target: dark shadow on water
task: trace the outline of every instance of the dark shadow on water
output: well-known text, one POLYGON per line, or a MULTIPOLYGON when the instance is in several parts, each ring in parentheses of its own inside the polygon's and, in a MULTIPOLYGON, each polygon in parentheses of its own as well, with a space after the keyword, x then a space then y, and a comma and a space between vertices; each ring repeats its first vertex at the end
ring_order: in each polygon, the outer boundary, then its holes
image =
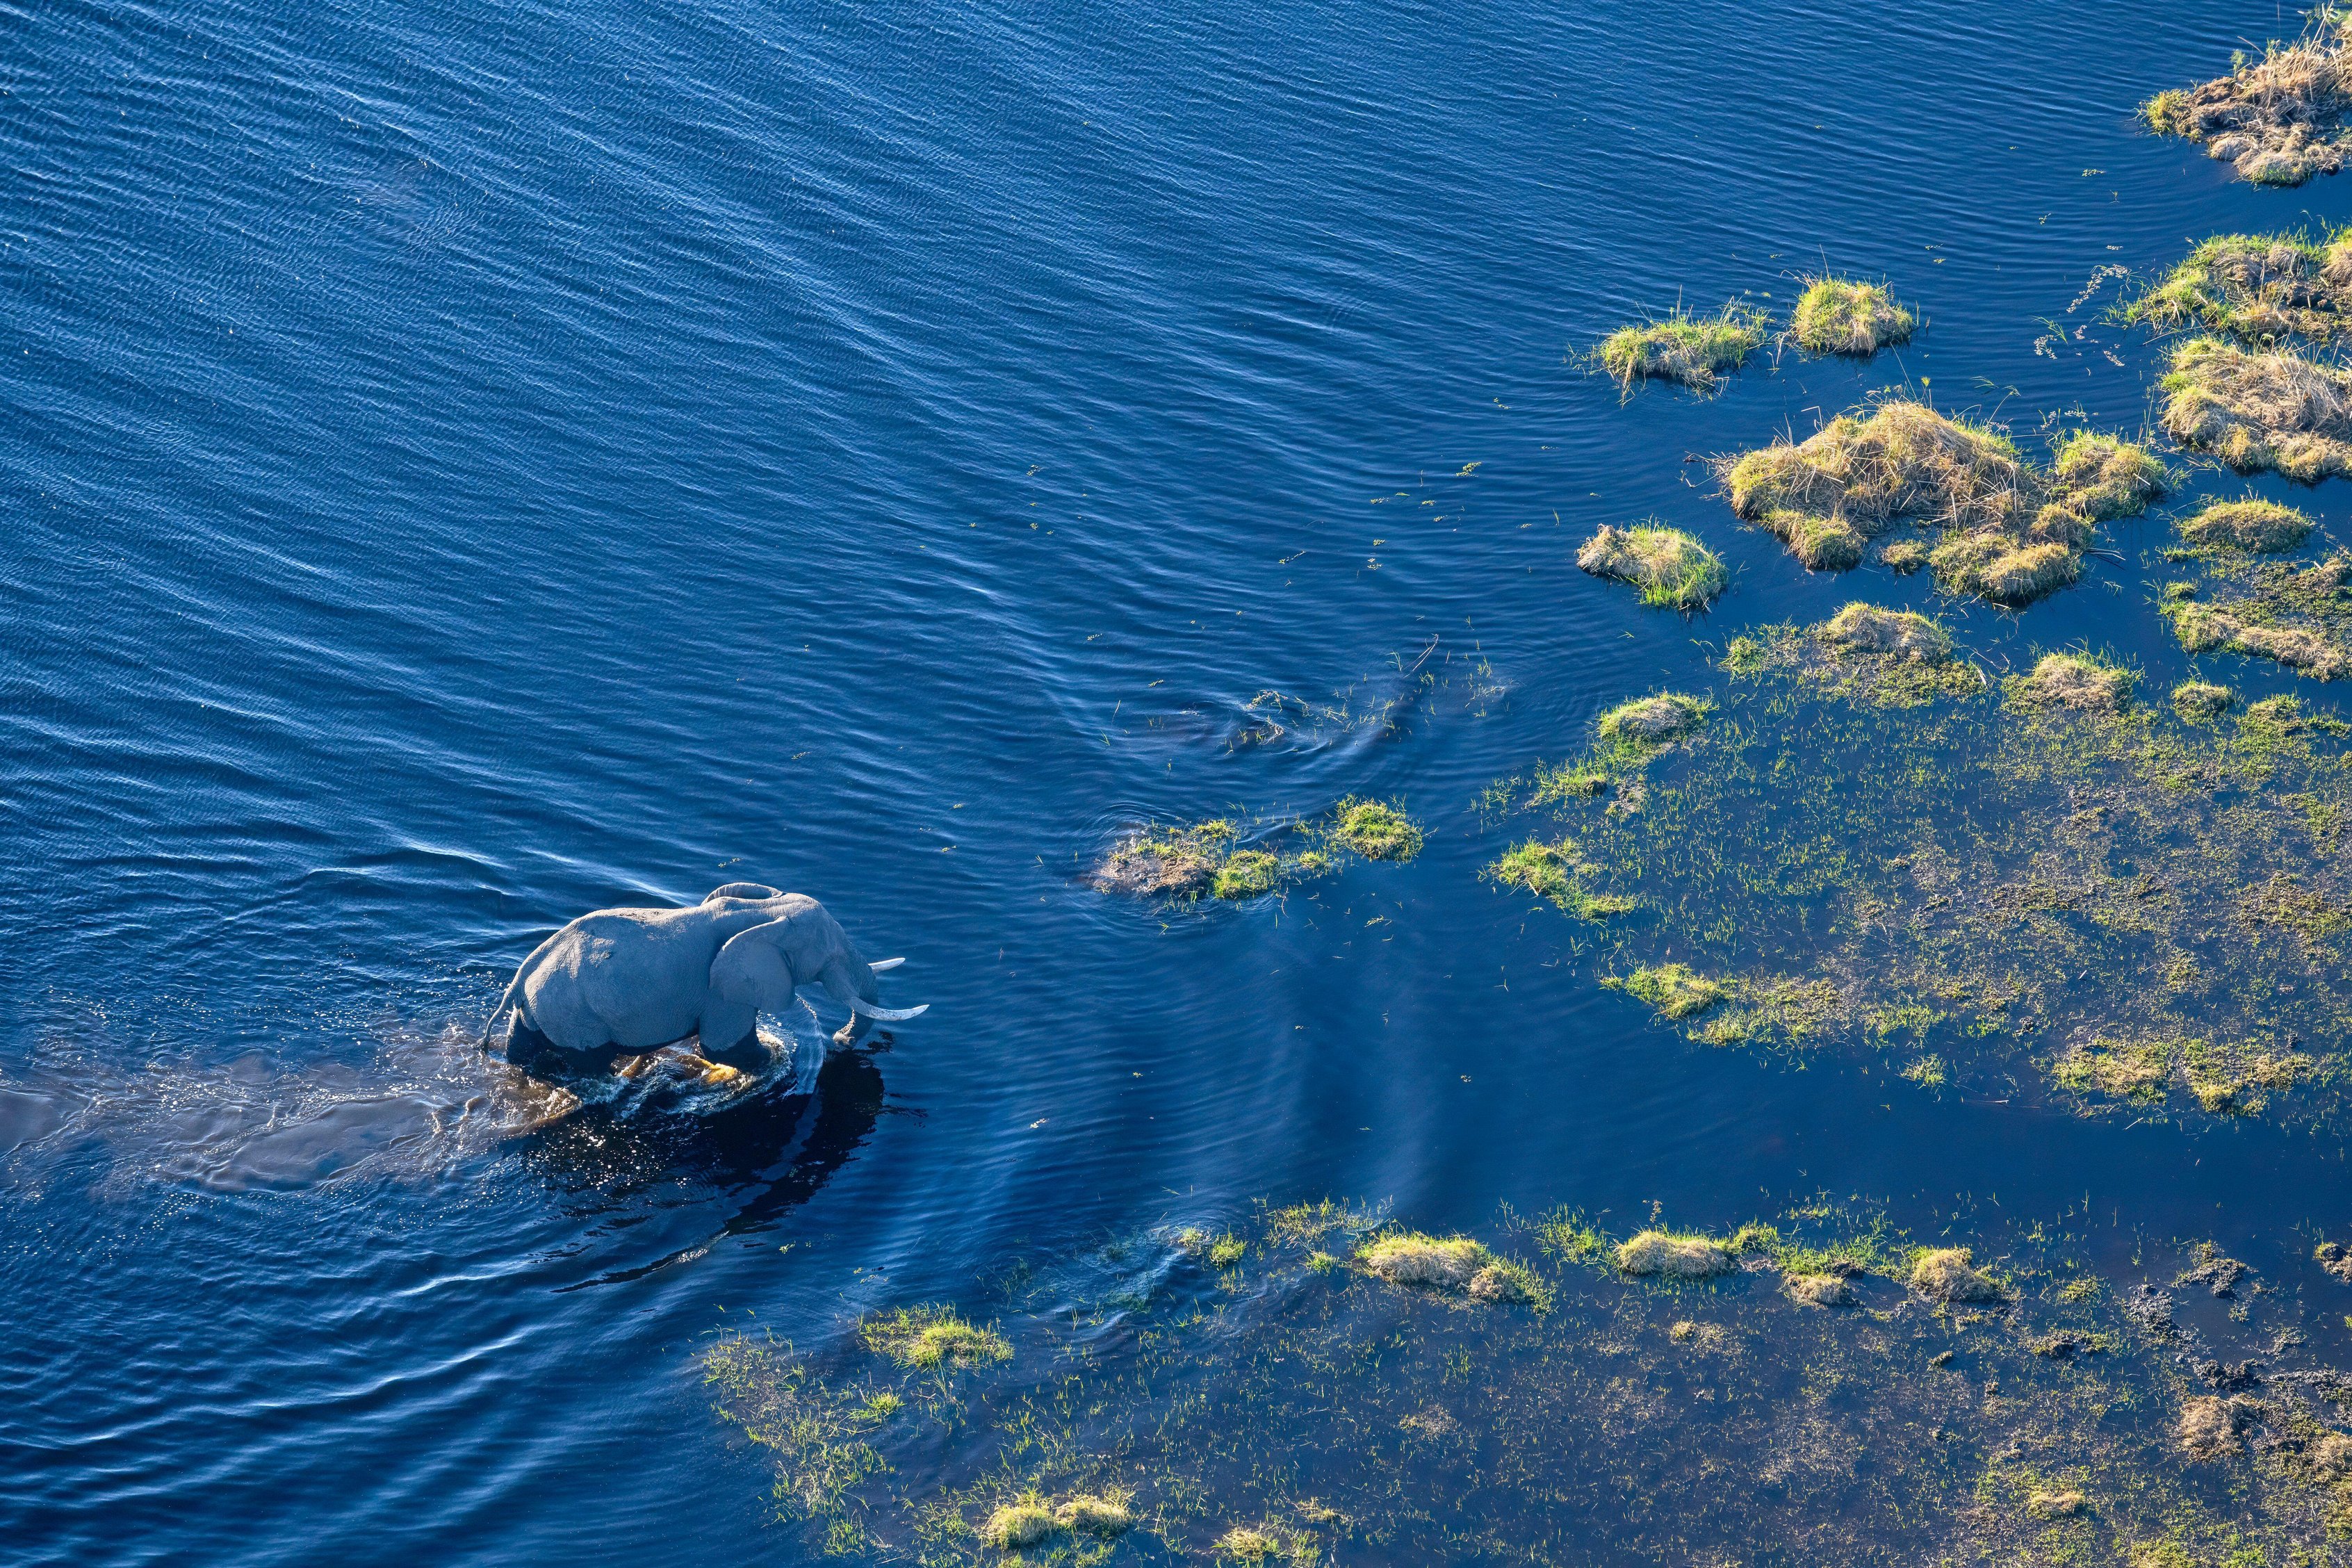
POLYGON ((648 1262, 598 1274, 563 1289, 627 1282, 701 1256, 723 1237, 762 1232, 815 1194, 870 1137, 883 1108, 884 1080, 871 1048, 831 1053, 819 1071, 813 1094, 758 1093, 705 1114, 624 1118, 593 1105, 535 1135, 524 1153, 526 1167, 569 1190, 596 1194, 599 1205, 643 1196, 658 1184, 678 1183, 727 1194, 736 1206, 715 1232, 648 1262))

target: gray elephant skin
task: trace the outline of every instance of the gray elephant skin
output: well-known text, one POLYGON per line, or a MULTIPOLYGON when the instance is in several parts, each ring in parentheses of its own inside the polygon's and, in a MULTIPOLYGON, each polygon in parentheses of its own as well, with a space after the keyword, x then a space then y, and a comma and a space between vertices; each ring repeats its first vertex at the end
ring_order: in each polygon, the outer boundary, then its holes
POLYGON ((514 1013, 506 1049, 509 1060, 529 1071, 550 1062, 578 1071, 602 1068, 614 1052, 635 1054, 698 1036, 703 1057, 754 1072, 769 1060, 756 1036, 757 1015, 787 1007, 800 986, 815 984, 853 1013, 833 1039, 845 1047, 863 1036, 873 1021, 902 1021, 927 1010, 880 1008, 875 975, 902 961, 866 962, 835 920, 814 899, 752 883, 730 883, 688 909, 606 909, 576 918, 541 943, 521 964, 485 1026, 484 1045, 490 1044, 502 1014, 514 1013))

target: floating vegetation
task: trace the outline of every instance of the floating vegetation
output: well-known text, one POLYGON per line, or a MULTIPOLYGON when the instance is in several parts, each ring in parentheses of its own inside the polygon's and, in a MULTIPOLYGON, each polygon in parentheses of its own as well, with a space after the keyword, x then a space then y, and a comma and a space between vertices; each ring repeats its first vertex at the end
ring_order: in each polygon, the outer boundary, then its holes
POLYGON ((1789 335, 1803 349, 1816 354, 1868 357, 1882 347, 1907 342, 1916 328, 1915 313, 1894 300, 1883 285, 1832 277, 1809 279, 1792 313, 1789 335))
MULTIPOLYGON (((1572 913, 1641 914, 1606 924, 1595 968, 1697 1043, 1804 1056, 1834 1046, 1906 1073, 1932 1056, 1934 1081, 2029 1087, 2088 1115, 2113 1109, 2142 1116, 2329 1116, 2344 1067, 2335 1043, 2352 1037, 2352 876, 2342 864, 2352 800, 2345 723, 2276 698, 2232 710, 2227 693, 2198 682, 2165 705, 2134 702, 2132 673, 2083 652, 2052 652, 1996 684, 1929 628, 1886 625, 1897 613, 1863 605, 1811 628, 1785 626, 1733 640, 1720 663, 1729 680, 1706 724, 1648 755, 1598 742, 1588 755, 1517 781, 1502 793, 1565 829, 1525 838, 1486 868, 1490 879, 1541 892, 1572 913)), ((2294 568, 2224 552, 2247 570, 2294 568)))
POLYGON ((2004 1295, 1998 1282, 1974 1267, 1969 1250, 1963 1248, 1938 1248, 1921 1251, 1914 1262, 1907 1279, 1912 1289, 1924 1298, 1946 1303, 1977 1303, 2000 1301, 2004 1295))
POLYGON ((1621 990, 1649 1005, 1660 1017, 1675 1022, 1705 1011, 1724 1000, 1729 993, 1724 984, 1696 973, 1681 963, 1668 963, 1654 967, 1639 969, 1627 975, 1604 977, 1601 983, 1606 987, 1621 990))
POLYGON ((2202 242, 2160 282, 2127 302, 2116 313, 2120 320, 2166 329, 2193 329, 2231 337, 2250 344, 2267 345, 2295 337, 2326 341, 2342 331, 2347 305, 2352 305, 2352 231, 2340 230, 2316 241, 2294 235, 2235 235, 2213 237, 2202 242))
POLYGON ((2078 434, 2062 445, 2047 474, 2021 459, 2012 443, 1990 429, 1945 416, 1917 402, 1886 402, 1866 416, 1842 416, 1800 444, 1783 442, 1721 462, 1717 473, 1738 514, 1774 533, 1809 569, 1846 570, 1861 563, 1867 542, 1906 518, 1940 531, 1943 539, 1925 554, 1946 591, 2021 605, 2074 581, 2095 522, 2135 514, 2165 491, 2165 468, 2140 447, 2106 436, 2078 434))
POLYGON ((924 1369, 975 1365, 1010 1358, 1012 1349, 997 1332, 966 1322, 948 1308, 929 1305, 900 1309, 860 1324, 860 1332, 868 1348, 905 1366, 924 1369))
POLYGON ((1595 362, 1627 393, 1637 379, 1663 379, 1707 394, 1717 389, 1722 377, 1738 369, 1766 340, 1769 321, 1761 312, 1734 301, 1715 317, 1696 317, 1679 310, 1662 319, 1621 329, 1605 338, 1594 354, 1595 362))
POLYGON ((2168 373, 2161 379, 2161 421, 2167 432, 2186 447, 2211 453, 2240 472, 2271 470, 2308 484, 2352 469, 2352 374, 2284 350, 2250 350, 2213 336, 2182 342, 2173 352, 2168 373))
POLYGON ((2298 510, 2252 496, 2240 500, 2214 500, 2177 525, 2180 537, 2191 546, 2277 554, 2300 546, 2315 526, 2311 518, 2298 510))
POLYGON ((1291 823, 1286 832, 1244 844, 1234 821, 1221 818, 1188 826, 1141 827, 1118 839, 1095 870, 1091 880, 1097 890, 1172 902, 1192 901, 1206 897, 1236 902, 1272 894, 1295 882, 1329 874, 1348 854, 1369 859, 1403 861, 1419 855, 1424 834, 1395 804, 1349 796, 1338 803, 1325 817, 1291 823))
POLYGON ((2344 54, 2352 17, 2323 5, 2306 37, 2290 45, 2273 42, 2260 58, 2239 58, 2231 74, 2186 89, 2162 92, 2141 106, 2143 118, 2158 133, 2203 142, 2210 157, 2231 163, 2242 177, 2258 184, 2293 185, 2341 168, 2347 150, 2342 130, 2347 107, 2352 107, 2352 68, 2344 54))
POLYGON ((1727 586, 1729 575, 1720 557, 1685 531, 1664 526, 1645 525, 1622 529, 1605 525, 1578 551, 1577 565, 1591 574, 1633 583, 1640 590, 1641 602, 1648 606, 1690 610, 1704 608, 1727 586))
POLYGON ((1465 1289, 1395 1288, 1369 1269, 1317 1268, 1312 1241, 1259 1217, 1243 1269, 1211 1272, 1146 1237, 1047 1266, 1004 1306, 1017 1355, 949 1377, 898 1366, 855 1334, 804 1352, 751 1333, 719 1336, 699 1358, 717 1406, 773 1464, 775 1507, 811 1556, 948 1565, 1038 1563, 1140 1563, 1346 1561, 1690 1563, 1695 1541, 1720 1562, 2255 1563, 2330 1561, 2352 1449, 2344 1407, 2352 1384, 2296 1327, 2305 1309, 2292 1290, 2238 1291, 2227 1318, 2175 1314, 2175 1275, 2201 1293, 2236 1264, 2208 1249, 2152 1248, 2146 1279, 2104 1279, 2040 1232, 1922 1247, 1817 1205, 1769 1224, 1721 1237, 1657 1228, 1612 1237, 1566 1214, 1525 1225, 1548 1261, 1528 1268, 1550 1310, 1470 1310, 1465 1289), (870 1414, 883 1391, 904 1402, 895 1420, 870 1414))

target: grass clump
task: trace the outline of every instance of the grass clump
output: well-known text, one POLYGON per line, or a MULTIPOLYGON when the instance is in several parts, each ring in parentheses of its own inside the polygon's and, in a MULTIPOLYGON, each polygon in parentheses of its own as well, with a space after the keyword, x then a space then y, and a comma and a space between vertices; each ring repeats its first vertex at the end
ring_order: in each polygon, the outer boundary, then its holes
POLYGON ((2120 320, 2167 329, 2189 329, 2222 334, 2251 344, 2273 344, 2293 337, 2326 341, 2342 331, 2352 298, 2352 230, 2340 230, 2317 241, 2284 234, 2216 236, 2202 242, 2162 280, 2125 305, 2117 313, 2120 320))
POLYGON ((2161 92, 2142 105, 2142 119, 2157 132, 2203 143, 2210 158, 2230 163, 2241 177, 2256 184, 2290 186, 2342 168, 2347 153, 2344 121, 2352 105, 2352 64, 2344 54, 2352 18, 2324 5, 2304 37, 2289 45, 2273 41, 2259 58, 2238 58, 2230 74, 2186 89, 2161 92))
POLYGON ((1662 319, 1620 329, 1604 339, 1595 353, 1593 361, 1628 394, 1639 379, 1661 379, 1709 394, 1718 388, 1722 377, 1738 369, 1767 339, 1767 321, 1762 313, 1734 301, 1715 317, 1696 317, 1679 310, 1662 319))
POLYGON ((1868 357, 1882 347, 1907 342, 1916 327, 1915 313, 1894 300, 1883 285, 1832 277, 1809 279, 1792 314, 1789 335, 1803 349, 1816 354, 1868 357))
POLYGON ((1914 1260, 1908 1280, 1911 1288, 1921 1296, 1943 1303, 1975 1303, 1996 1302, 2004 1299, 2000 1284, 1974 1267, 1969 1248, 1930 1248, 1922 1250, 1914 1260))
POLYGON ((1944 538, 1927 555, 1945 590, 2020 605, 2074 581, 2095 522, 2135 513, 2163 490, 2164 470, 2144 449, 2109 436, 2076 435, 2060 447, 2054 468, 2046 473, 2022 459, 2013 443, 1991 429, 1948 417, 1920 403, 1895 399, 1866 416, 1843 415, 1801 443, 1783 442, 1718 463, 1717 474, 1737 513, 1779 537, 1809 569, 1843 570, 1860 564, 1867 542, 1907 517, 1940 530, 1944 538))
POLYGON ((1577 565, 1590 574, 1634 584, 1645 606, 1688 610, 1704 608, 1724 591, 1729 575, 1720 557, 1686 531, 1654 524, 1622 529, 1605 525, 1577 552, 1577 565))
POLYGON ((2137 515, 2169 490, 2172 479, 2165 465, 2144 447, 2105 433, 2079 431, 2066 437, 2055 450, 2050 468, 2051 479, 2068 508, 2095 523, 2137 515))
POLYGON ((1117 1491, 1107 1495, 1076 1494, 1055 1507, 1053 1518, 1062 1529, 1103 1539, 1118 1536, 1132 1527, 1134 1520, 1128 1495, 1117 1491))
POLYGON ((1489 1304, 1527 1303, 1546 1310, 1551 1300, 1549 1289, 1524 1265, 1498 1256, 1475 1239, 1465 1237, 1438 1237, 1407 1230, 1378 1237, 1359 1247, 1357 1261, 1372 1274, 1391 1284, 1470 1297, 1489 1304))
POLYGON ((2352 669, 2352 657, 2315 631, 2298 627, 2256 625, 2218 609, 2190 603, 2165 606, 2175 634, 2184 649, 2193 653, 2221 651, 2270 659, 2288 668, 2323 680, 2336 679, 2352 669))
POLYGON ((1644 1229, 1619 1245, 1613 1258, 1619 1269, 1628 1275, 1681 1279, 1706 1279, 1731 1271, 1738 1266, 1732 1253, 1722 1242, 1700 1234, 1669 1232, 1662 1229, 1644 1229))
POLYGON ((934 1305, 905 1307, 868 1319, 859 1326, 860 1336, 868 1349, 904 1366, 925 1370, 977 1366, 1008 1361, 1013 1354, 1010 1344, 997 1332, 965 1321, 950 1308, 934 1305))
POLYGON ((2352 373, 2283 350, 2251 350, 2210 335, 2189 340, 2175 349, 2160 385, 2160 420, 2167 433, 2187 448, 2211 453, 2240 472, 2272 470, 2305 484, 2352 470, 2352 373))
POLYGON ((2027 705, 2064 708, 2084 712, 2117 713, 2128 704, 2133 684, 2132 672, 2084 655, 2054 652, 2044 656, 2027 677, 2011 677, 2005 685, 2011 701, 2027 705))
POLYGON ((1274 892, 1281 884, 1282 868, 1280 858, 1262 850, 1242 850, 1233 853, 1215 872, 1209 889, 1214 898, 1240 901, 1274 892))
POLYGON ((1833 1273, 1784 1274, 1783 1288, 1790 1299, 1805 1305, 1824 1308, 1843 1308, 1855 1305, 1855 1296, 1848 1280, 1842 1275, 1833 1273))
POLYGON ((1334 807, 1336 821, 1329 833, 1330 840, 1368 859, 1408 861, 1417 857, 1423 845, 1423 831, 1393 805, 1350 796, 1334 807))
POLYGON ((1055 1534, 1062 1527, 1043 1499, 1031 1494, 995 1508, 979 1530, 982 1543, 1001 1551, 1013 1551, 1034 1545, 1055 1534))
POLYGON ((2185 720, 2209 721, 2226 712, 2235 700, 2235 694, 2230 688, 2196 680, 2189 680, 2175 687, 2171 698, 2174 708, 2185 720))
POLYGON ((1702 699, 1669 692, 1623 702, 1601 714, 1596 726, 1601 739, 1622 748, 1645 750, 1662 746, 1694 731, 1703 723, 1713 704, 1702 699))
POLYGON ((1937 623, 1917 613, 1892 611, 1859 602, 1847 605, 1817 630, 1821 641, 1847 651, 1895 658, 1916 662, 1936 663, 1950 658, 1952 645, 1948 633, 1937 623))
POLYGON ((1700 1014, 1722 1002, 1730 992, 1724 984, 1698 974, 1681 963, 1670 963, 1636 970, 1626 975, 1603 978, 1602 985, 1621 990, 1649 1005, 1660 1017, 1674 1022, 1700 1014))
POLYGON ((2314 527, 2313 519, 2299 510, 2252 496, 2239 500, 2213 501, 2177 525, 2180 537, 2191 547, 2231 550, 2273 555, 2294 549, 2303 543, 2314 527))

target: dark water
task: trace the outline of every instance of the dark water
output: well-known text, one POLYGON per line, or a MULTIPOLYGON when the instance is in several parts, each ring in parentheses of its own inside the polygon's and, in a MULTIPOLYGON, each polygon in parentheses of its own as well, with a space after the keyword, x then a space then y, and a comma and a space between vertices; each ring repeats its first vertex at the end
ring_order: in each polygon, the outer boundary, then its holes
MULTIPOLYGON (((800 1340, 1119 1228, 1330 1192, 1445 1226, 1557 1202, 1718 1225, 1814 1190, 1858 1195, 1926 1232, 1960 1208, 2221 1239, 2259 1260, 2352 1200, 2339 1151, 2309 1134, 2095 1123, 1689 1047, 1595 985, 1573 925, 1475 879, 1498 842, 1473 807, 1489 779, 1577 749, 1596 709, 1664 684, 1705 685, 1707 639, 1872 595, 1925 606, 1927 580, 1811 578, 1712 497, 1694 456, 1751 446, 1906 379, 2032 435, 2062 412, 2138 428, 2153 356, 2076 300, 2105 267, 2154 268, 2210 230, 2340 218, 2350 185, 2264 193, 2132 126, 2132 104, 2294 24, 2264 4, 1595 7, 994 9, 7 6, 0 77, 0 784, 5 1242, 0 1539, 21 1563, 688 1562, 797 1550, 766 1525, 765 1471, 713 1422, 692 1352, 745 1313, 800 1340), (542 1112, 467 1044, 513 964, 552 925, 598 905, 687 900, 739 878, 819 895, 931 1013, 815 1083, 723 1108, 542 1112), (1769 293, 1821 265, 1887 277, 1931 319, 1915 347, 1872 363, 1756 365, 1716 402, 1617 394, 1568 356, 1640 311, 1769 293), (1404 797, 1432 837, 1412 867, 1361 867, 1283 901, 1174 919, 1089 891, 1082 869, 1129 822, 1318 813, 1349 792, 1404 797), (1591 526, 1654 513, 1697 531, 1737 566, 1734 591, 1698 623, 1643 612, 1570 560, 1591 526), (1266 747, 1228 743, 1268 689, 1341 709, 1266 747)), ((2084 639, 2179 678, 2147 598, 2152 524, 2125 524, 2081 587, 2017 618, 1968 611, 1962 637, 1994 662, 2084 639)))

